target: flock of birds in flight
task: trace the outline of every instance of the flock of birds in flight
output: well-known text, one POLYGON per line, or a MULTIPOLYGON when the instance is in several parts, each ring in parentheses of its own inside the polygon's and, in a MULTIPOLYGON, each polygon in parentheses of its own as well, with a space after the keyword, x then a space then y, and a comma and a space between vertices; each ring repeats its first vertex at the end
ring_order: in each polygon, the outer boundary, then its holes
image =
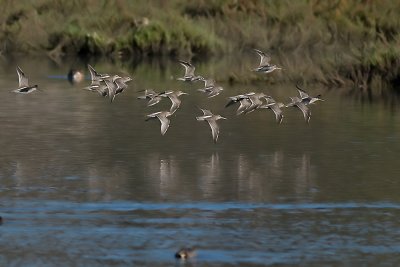
MULTIPOLYGON (((272 97, 261 92, 251 92, 230 97, 226 107, 237 104, 239 105, 236 114, 247 114, 257 109, 269 109, 273 111, 275 115, 277 123, 281 123, 283 119, 282 107, 297 107, 303 114, 304 119, 308 123, 311 117, 311 112, 309 106, 317 101, 323 101, 320 95, 312 97, 302 88, 297 83, 296 87, 300 96, 290 97, 292 103, 286 104, 275 101, 272 97)), ((150 89, 145 89, 143 94, 137 98, 148 100, 147 106, 153 106, 160 102, 163 98, 169 98, 172 104, 169 110, 159 111, 146 115, 146 120, 157 119, 161 122, 161 134, 164 135, 168 130, 170 123, 169 117, 173 115, 179 108, 181 103, 180 96, 188 94, 182 91, 170 91, 156 92, 150 89)), ((129 77, 122 77, 118 75, 100 74, 91 65, 87 65, 91 76, 91 84, 83 89, 98 93, 104 97, 108 96, 111 102, 128 87, 127 83, 133 79, 129 77)), ((176 79, 185 82, 193 82, 200 81, 204 82, 204 88, 198 89, 198 91, 203 92, 209 98, 215 97, 223 91, 223 87, 219 86, 212 77, 207 79, 202 76, 195 75, 195 66, 188 62, 180 60, 179 62, 185 69, 184 76, 176 79)), ((216 144, 219 134, 219 127, 217 121, 226 118, 220 115, 213 114, 210 110, 199 108, 204 114, 195 118, 199 121, 205 121, 210 125, 213 140, 216 144)), ((253 71, 266 74, 282 68, 270 63, 272 58, 267 54, 257 49, 253 49, 260 57, 260 63, 253 71)), ((29 85, 28 79, 20 67, 17 66, 17 72, 19 80, 19 87, 14 92, 23 94, 27 94, 33 92, 38 89, 38 85, 29 85)), ((79 71, 69 72, 69 79, 76 81, 84 79, 84 75, 79 71)))
MULTIPOLYGON (((247 114, 257 109, 269 109, 273 111, 275 115, 277 123, 281 123, 283 119, 282 107, 297 107, 303 114, 305 121, 308 123, 311 117, 311 112, 308 106, 318 101, 323 101, 320 94, 314 97, 310 96, 298 85, 295 85, 300 95, 295 97, 290 97, 292 103, 286 104, 275 101, 272 97, 261 92, 251 92, 230 97, 226 107, 237 104, 239 104, 236 114, 247 114)), ((111 102, 128 87, 127 83, 133 79, 129 77, 121 77, 118 75, 100 74, 91 65, 87 65, 91 76, 91 84, 83 89, 98 93, 104 97, 108 96, 111 102)), ((180 91, 166 91, 158 93, 151 89, 143 90, 145 94, 138 97, 140 99, 148 100, 147 106, 153 106, 160 102, 163 98, 169 98, 172 104, 169 110, 155 112, 147 115, 147 120, 158 119, 161 123, 161 134, 164 135, 168 130, 170 123, 169 117, 175 113, 179 108, 181 103, 180 96, 188 93, 180 91)), ((184 76, 177 79, 184 82, 190 82, 203 81, 205 87, 197 90, 203 93, 209 98, 219 95, 223 89, 212 78, 206 79, 202 76, 195 76, 195 67, 190 63, 182 60, 178 62, 185 68, 185 72, 184 76)), ((209 110, 200 108, 203 115, 195 117, 199 121, 206 121, 210 126, 214 142, 217 142, 219 134, 219 127, 216 121, 227 118, 220 115, 215 115, 209 110)), ((260 62, 258 67, 252 70, 261 73, 270 73, 281 68, 270 63, 271 57, 267 54, 259 50, 253 49, 260 57, 260 62)), ((28 94, 33 92, 38 89, 38 85, 29 85, 28 79, 20 67, 17 66, 17 72, 19 80, 19 87, 13 92, 24 94, 28 94)), ((195 249, 186 247, 176 252, 175 257, 185 259, 195 256, 195 249)), ((80 72, 76 71, 69 74, 71 80, 83 80, 85 76, 80 72)), ((0 225, 3 219, 0 216, 0 225)))

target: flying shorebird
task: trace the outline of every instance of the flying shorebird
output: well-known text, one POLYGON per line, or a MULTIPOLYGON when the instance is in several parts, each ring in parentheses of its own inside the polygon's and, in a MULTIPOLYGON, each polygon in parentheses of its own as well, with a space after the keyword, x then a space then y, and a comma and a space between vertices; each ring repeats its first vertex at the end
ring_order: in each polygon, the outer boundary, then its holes
POLYGON ((211 129, 214 142, 215 143, 217 142, 219 134, 219 127, 216 121, 220 119, 226 119, 226 118, 219 115, 215 115, 210 111, 205 109, 201 109, 203 113, 203 116, 199 116, 195 118, 199 121, 207 121, 211 129))
POLYGON ((109 96, 110 100, 110 102, 113 102, 114 99, 116 94, 116 91, 118 87, 112 80, 113 79, 105 79, 104 81, 106 84, 107 88, 108 92, 107 90, 107 95, 109 96))
POLYGON ((260 61, 259 65, 256 69, 252 70, 258 72, 266 73, 266 74, 274 71, 275 70, 279 70, 283 69, 275 65, 270 64, 271 57, 267 54, 257 49, 253 49, 260 57, 260 61))
POLYGON ((161 123, 161 134, 164 135, 167 131, 169 127, 170 123, 170 120, 167 118, 173 114, 169 111, 160 111, 150 114, 146 115, 147 117, 146 121, 156 118, 158 118, 161 123))
POLYGON ((251 94, 255 94, 253 92, 249 93, 240 95, 233 96, 228 98, 229 100, 229 102, 224 106, 227 107, 239 102, 240 105, 238 109, 237 110, 236 114, 239 115, 246 111, 251 105, 252 103, 250 100, 248 95, 251 94))
POLYGON ((94 92, 98 92, 101 96, 106 97, 108 94, 108 86, 99 82, 94 82, 96 83, 93 83, 89 86, 83 88, 83 89, 88 90, 94 92), (96 84, 97 83, 99 84, 96 84))
POLYGON ((99 74, 92 66, 88 64, 88 69, 90 73, 91 79, 91 83, 89 86, 82 88, 93 92, 97 92, 101 95, 103 96, 107 96, 108 94, 108 90, 106 85, 101 83, 102 82, 106 79, 110 78, 110 75, 106 74, 99 74))
POLYGON ((210 98, 214 97, 218 95, 223 91, 223 87, 219 86, 217 86, 214 79, 206 79, 202 77, 200 80, 204 81, 205 84, 203 88, 198 89, 198 91, 203 92, 207 94, 208 98, 210 98))
POLYGON ((204 82, 204 89, 206 89, 214 87, 216 84, 215 80, 211 78, 207 79, 206 79, 203 77, 201 77, 200 80, 204 82))
POLYGON ((83 88, 82 89, 91 91, 92 92, 96 92, 100 86, 101 86, 100 81, 91 81, 91 84, 90 85, 83 88))
POLYGON ((179 60, 179 62, 185 69, 185 73, 183 77, 179 78, 177 78, 177 80, 189 82, 197 81, 202 79, 204 77, 200 76, 195 76, 194 71, 195 71, 195 67, 190 63, 182 60, 179 60))
POLYGON ((91 80, 92 82, 95 81, 101 81, 105 79, 110 78, 110 75, 108 74, 99 74, 92 66, 88 64, 88 68, 91 76, 91 80))
POLYGON ((28 79, 24 73, 18 65, 16 69, 18 75, 19 83, 19 85, 17 89, 13 90, 13 92, 17 93, 26 94, 30 93, 38 89, 38 85, 36 85, 30 86, 28 80, 28 79))
POLYGON ((138 97, 138 99, 147 99, 149 100, 147 106, 152 106, 158 103, 162 100, 162 96, 161 98, 160 93, 158 93, 151 89, 146 89, 144 95, 138 97))
POLYGON ((204 88, 198 89, 198 91, 203 92, 207 94, 208 98, 210 98, 214 97, 218 95, 223 91, 223 87, 219 86, 215 86, 211 88, 204 88))
POLYGON ((260 99, 270 97, 263 93, 249 93, 247 94, 246 94, 251 103, 251 105, 244 110, 245 115, 246 114, 251 112, 257 109, 262 105, 265 103, 260 99))
POLYGON ((286 106, 283 103, 277 102, 271 97, 268 97, 267 99, 269 103, 266 104, 259 107, 260 108, 271 109, 274 113, 275 114, 277 123, 280 124, 282 121, 284 116, 282 111, 281 108, 286 106))
POLYGON ((299 97, 290 97, 292 101, 292 102, 286 105, 286 107, 294 107, 294 106, 298 108, 302 111, 304 118, 307 123, 309 123, 311 116, 311 112, 309 108, 305 105, 299 97))
POLYGON ((298 89, 299 94, 302 101, 305 105, 312 104, 318 101, 323 101, 325 100, 321 98, 321 94, 318 95, 314 97, 309 96, 298 84, 296 84, 296 88, 298 89))
POLYGON ((109 78, 105 79, 104 80, 108 90, 109 91, 105 94, 109 96, 111 103, 115 98, 115 96, 123 92, 124 89, 128 87, 127 86, 126 82, 128 82, 132 80, 130 77, 121 77, 117 75, 115 75, 109 78))
POLYGON ((105 96, 107 95, 107 87, 104 83, 103 85, 100 80, 92 80, 90 85, 83 88, 84 90, 88 90, 92 92, 98 92, 100 95, 105 96))
POLYGON ((79 83, 83 81, 85 77, 84 76, 83 72, 77 69, 70 69, 67 75, 67 77, 68 81, 72 84, 79 83))
POLYGON ((181 101, 179 98, 179 96, 184 95, 188 95, 187 93, 180 91, 167 91, 159 94, 163 97, 168 97, 172 103, 172 105, 170 109, 170 111, 172 114, 180 107, 181 101))
POLYGON ((113 81, 117 86, 116 94, 119 94, 123 92, 128 86, 126 83, 132 81, 132 78, 128 77, 130 76, 123 77, 117 76, 119 75, 114 75, 113 80, 113 81))

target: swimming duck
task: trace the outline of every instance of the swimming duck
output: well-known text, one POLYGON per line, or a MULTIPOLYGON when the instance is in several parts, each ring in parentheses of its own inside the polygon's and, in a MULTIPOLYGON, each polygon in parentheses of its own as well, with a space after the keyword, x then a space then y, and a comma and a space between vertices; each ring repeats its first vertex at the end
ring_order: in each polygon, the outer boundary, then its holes
POLYGON ((195 248, 182 248, 175 253, 175 258, 182 259, 188 259, 193 257, 196 255, 196 251, 195 248))
POLYGON ((84 79, 84 75, 81 71, 74 69, 70 69, 67 75, 67 78, 69 82, 73 84, 75 83, 79 83, 83 81, 84 79))

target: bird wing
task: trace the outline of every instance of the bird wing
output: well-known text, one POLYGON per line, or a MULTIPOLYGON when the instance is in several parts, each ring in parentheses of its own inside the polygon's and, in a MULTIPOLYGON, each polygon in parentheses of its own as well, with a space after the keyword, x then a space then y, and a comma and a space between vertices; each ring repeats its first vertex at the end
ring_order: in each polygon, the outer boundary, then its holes
POLYGON ((267 100, 267 105, 276 103, 276 100, 271 97, 272 96, 268 96, 266 97, 265 98, 266 102, 267 100))
POLYGON ((128 86, 126 84, 124 85, 117 85, 116 94, 122 93, 128 86))
POLYGON ((108 80, 104 80, 105 84, 106 83, 108 90, 108 94, 110 98, 111 103, 114 100, 116 91, 118 87, 117 86, 114 82, 108 80))
POLYGON ((295 105, 302 111, 304 118, 306 122, 309 122, 311 116, 311 112, 309 108, 300 101, 298 102, 296 102, 295 105))
POLYGON ((204 109, 199 108, 202 110, 203 114, 203 116, 213 116, 213 113, 211 111, 204 109))
POLYGON ((297 84, 296 83, 296 87, 299 93, 301 99, 305 99, 310 97, 309 96, 304 90, 305 89, 303 89, 297 84))
POLYGON ((160 96, 151 96, 153 97, 149 97, 151 98, 148 102, 147 106, 152 106, 160 102, 162 99, 160 96))
POLYGON ((147 119, 146 117, 146 121, 152 119, 152 118, 156 118, 160 113, 161 115, 161 111, 157 112, 146 115, 147 119))
POLYGON ((215 87, 210 90, 208 94, 208 98, 211 98, 216 96, 220 94, 220 93, 223 89, 222 87, 218 86, 219 87, 215 87))
POLYGON ((286 103, 286 107, 291 107, 295 106, 295 102, 297 101, 300 102, 301 100, 297 97, 289 97, 291 100, 291 102, 287 104, 286 103))
POLYGON ((146 89, 145 92, 145 96, 153 96, 158 94, 153 90, 151 89, 146 89))
POLYGON ((212 118, 208 119, 207 120, 207 121, 210 127, 212 132, 212 136, 215 143, 217 142, 219 134, 219 127, 216 121, 212 118))
POLYGON ((235 97, 229 97, 229 102, 224 106, 227 107, 228 107, 238 102, 238 99, 235 97))
POLYGON ((91 80, 93 81, 98 80, 97 75, 98 77, 97 73, 92 66, 88 64, 88 68, 91 76, 91 80))
POLYGON ((237 96, 228 97, 228 98, 230 101, 224 106, 227 107, 236 103, 244 99, 248 100, 247 99, 249 98, 248 95, 235 95, 237 96))
POLYGON ((198 121, 202 121, 212 118, 212 115, 202 115, 204 116, 200 116, 196 117, 197 122, 198 121))
POLYGON ((100 86, 100 80, 92 80, 91 82, 91 86, 100 86))
POLYGON ((103 96, 107 96, 108 94, 108 86, 104 85, 98 85, 100 86, 96 86, 95 89, 99 94, 103 96))
POLYGON ((262 66, 269 65, 271 60, 271 57, 267 54, 257 49, 254 49, 254 50, 260 57, 260 61, 259 66, 262 66))
POLYGON ((252 104, 252 102, 248 99, 245 98, 240 100, 240 105, 237 111, 237 115, 239 115, 246 111, 252 104))
POLYGON ((317 101, 326 101, 320 97, 322 97, 323 96, 320 94, 316 96, 311 98, 311 99, 309 103, 309 104, 313 104, 314 103, 317 101))
POLYGON ((92 81, 97 80, 103 80, 107 78, 110 78, 110 75, 106 74, 99 74, 92 66, 88 64, 88 68, 91 76, 91 79, 92 81))
POLYGON ((19 82, 19 87, 29 87, 28 79, 25 75, 24 73, 18 65, 16 69, 17 71, 19 82))
POLYGON ((122 77, 120 77, 116 79, 115 78, 114 82, 117 86, 119 91, 120 90, 122 89, 123 90, 127 88, 128 87, 127 85, 122 77))
POLYGON ((268 106, 274 113, 276 117, 276 121, 279 123, 281 123, 283 118, 283 113, 281 109, 277 103, 273 103, 268 106))
POLYGON ((245 112, 247 112, 245 113, 251 112, 258 108, 258 107, 262 105, 262 101, 260 100, 258 95, 256 94, 249 96, 250 106, 246 108, 245 112))
POLYGON ((165 134, 169 127, 170 121, 170 120, 162 113, 158 114, 157 116, 161 123, 161 134, 164 135, 165 135, 165 134))
POLYGON ((171 100, 172 104, 171 109, 170 107, 170 112, 173 113, 180 107, 181 101, 175 94, 169 94, 167 95, 170 100, 171 100))
POLYGON ((209 79, 204 80, 205 86, 205 88, 210 88, 215 86, 215 80, 211 78, 209 79))
POLYGON ((140 91, 144 91, 144 95, 139 96, 136 98, 141 99, 151 99, 156 95, 158 94, 153 90, 151 89, 144 89, 146 90, 142 90, 140 91))
POLYGON ((185 67, 185 75, 183 76, 194 76, 195 67, 190 63, 185 61, 181 61, 183 60, 179 61, 181 65, 185 67))

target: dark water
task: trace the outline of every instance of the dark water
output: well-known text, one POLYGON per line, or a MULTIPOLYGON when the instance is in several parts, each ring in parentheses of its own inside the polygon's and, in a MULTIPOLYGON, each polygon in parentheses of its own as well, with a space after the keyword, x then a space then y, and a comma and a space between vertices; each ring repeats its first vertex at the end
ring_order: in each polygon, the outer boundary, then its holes
MULTIPOLYGON (((4 221, 0 228, 0 266, 262 266, 266 265, 297 266, 395 266, 400 264, 400 167, 398 157, 400 153, 400 114, 396 108, 381 101, 366 103, 357 98, 346 96, 346 90, 328 90, 310 86, 310 94, 322 93, 326 101, 312 106, 312 116, 309 126, 305 123, 300 112, 294 108, 285 110, 283 125, 276 125, 274 115, 268 110, 256 111, 244 116, 235 116, 235 108, 224 108, 228 96, 251 91, 265 91, 281 102, 298 93, 292 85, 223 85, 225 89, 221 95, 209 100, 195 90, 203 85, 180 83, 174 79, 182 73, 181 67, 173 61, 115 65, 107 62, 91 62, 99 72, 127 73, 135 77, 129 88, 112 103, 96 94, 80 89, 89 82, 73 86, 64 78, 71 63, 57 65, 43 58, 2 61, 0 65, 0 146, 0 214, 4 221), (145 122, 145 114, 170 108, 167 99, 149 109, 143 101, 137 99, 139 89, 183 89, 191 95, 182 96, 182 106, 171 119, 171 126, 165 136, 160 136, 160 124, 156 121, 145 122), (217 144, 213 143, 208 125, 194 118, 202 114, 196 106, 208 109, 229 119, 220 122, 221 134, 217 144), (17 86, 15 67, 18 63, 32 82, 39 84, 42 90, 28 95, 20 95, 9 92, 17 86), (196 257, 186 262, 176 261, 173 254, 182 246, 196 246, 198 252, 196 257)), ((218 73, 214 66, 205 63, 198 68, 201 73, 218 73)))

